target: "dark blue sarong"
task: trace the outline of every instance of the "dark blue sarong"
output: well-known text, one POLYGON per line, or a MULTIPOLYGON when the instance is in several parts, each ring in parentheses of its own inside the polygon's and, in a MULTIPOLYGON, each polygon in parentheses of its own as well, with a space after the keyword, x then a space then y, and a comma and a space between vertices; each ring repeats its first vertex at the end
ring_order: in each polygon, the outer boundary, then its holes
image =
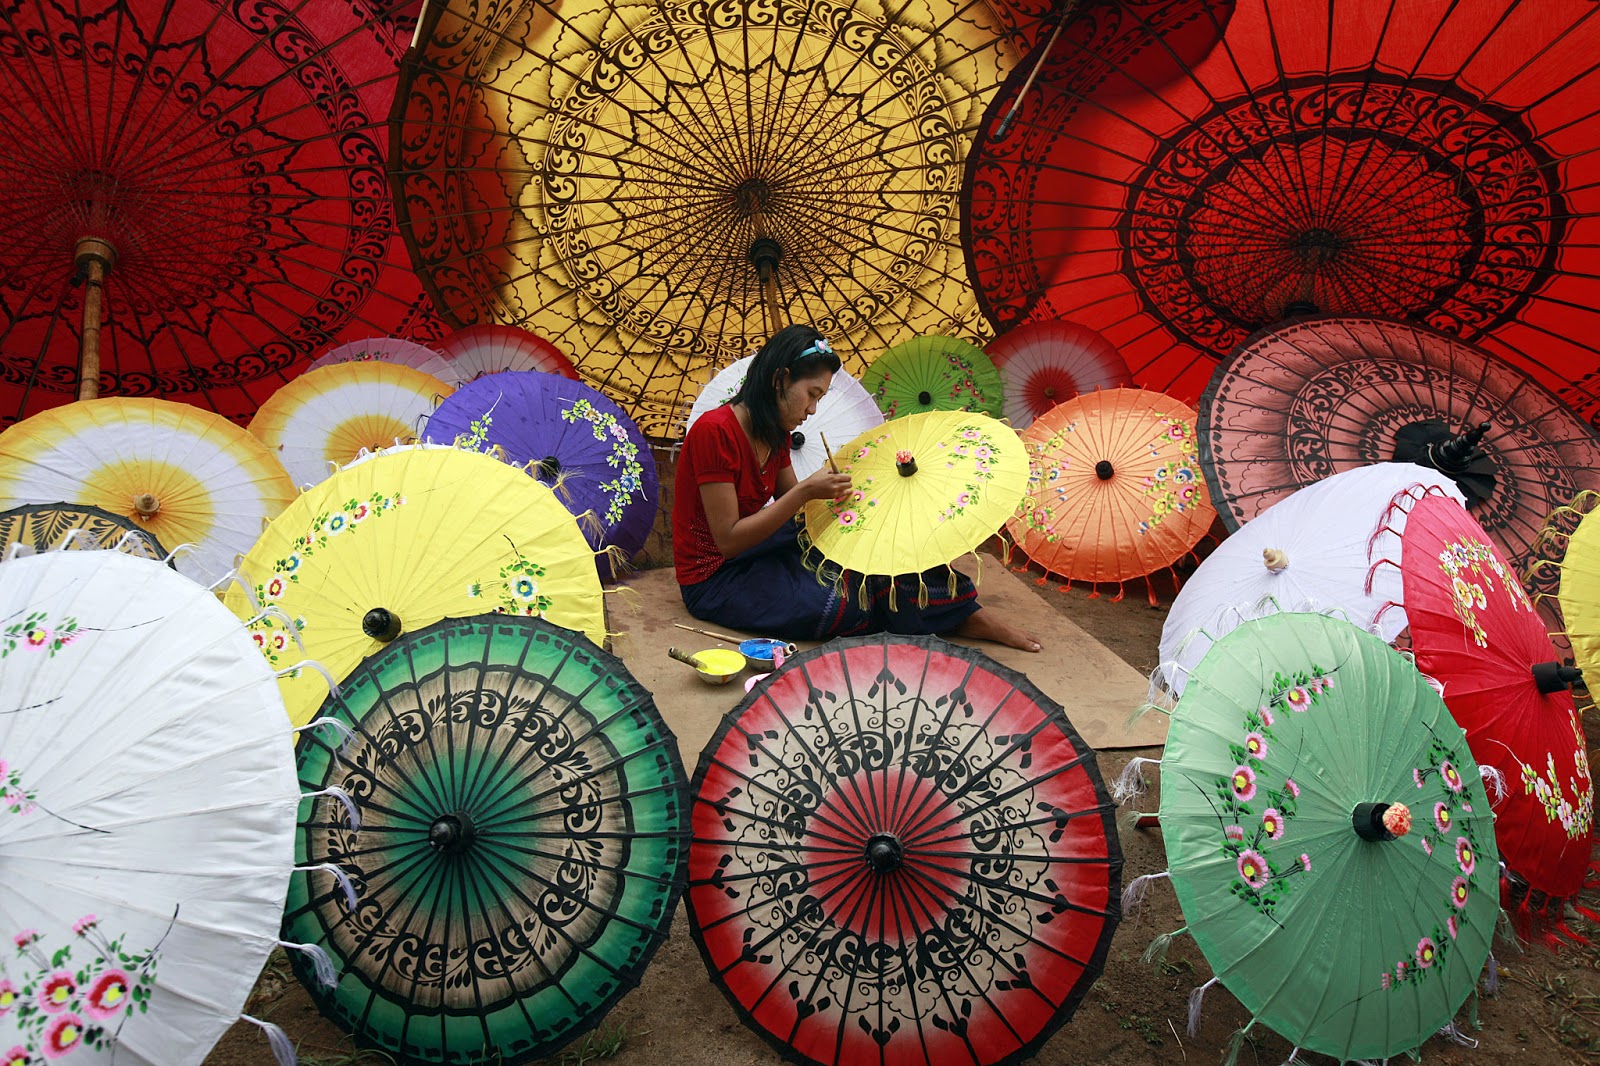
POLYGON ((952 570, 945 566, 894 578, 894 610, 890 608, 891 579, 885 577, 853 578, 842 591, 836 578, 839 570, 825 563, 821 575, 806 568, 796 520, 790 520, 760 544, 725 562, 712 576, 694 585, 679 586, 685 605, 695 618, 734 629, 791 640, 825 640, 833 637, 878 632, 905 634, 934 634, 952 631, 979 609, 974 585, 968 576, 955 571, 955 596, 948 595, 952 570), (928 593, 925 607, 918 604, 919 585, 928 593), (861 604, 861 581, 866 580, 866 607, 861 604))

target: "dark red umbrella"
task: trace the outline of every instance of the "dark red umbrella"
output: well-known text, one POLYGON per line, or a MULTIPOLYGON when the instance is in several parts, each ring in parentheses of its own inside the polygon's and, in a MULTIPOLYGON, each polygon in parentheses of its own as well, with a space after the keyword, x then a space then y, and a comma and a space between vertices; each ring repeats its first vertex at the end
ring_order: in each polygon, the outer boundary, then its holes
POLYGON ((695 780, 688 896, 692 930, 713 976, 741 1016, 787 1058, 804 1063, 991 1064, 1030 1055, 1068 1017, 1101 970, 1117 918, 1121 859, 1111 807, 1092 755, 1058 707, 1023 677, 975 651, 934 638, 886 635, 834 641, 789 661, 730 714, 702 754, 695 780))
MULTIPOLYGON (((1362 317, 1322 316, 1299 321, 1259 334, 1218 367, 1200 405, 1198 437, 1212 499, 1228 528, 1235 529, 1293 491, 1349 468, 1396 459, 1418 462, 1451 475, 1468 498, 1474 516, 1519 571, 1548 548, 1539 542, 1546 516, 1585 489, 1600 489, 1600 438, 1552 393, 1514 367, 1477 347, 1419 325, 1362 317)), ((1553 568, 1541 580, 1554 582, 1553 568)))
POLYGON ((1503 796, 1493 802, 1499 848, 1511 871, 1535 890, 1560 899, 1578 894, 1590 862, 1594 794, 1583 728, 1568 687, 1578 671, 1563 666, 1539 616, 1504 557, 1457 501, 1429 492, 1398 501, 1408 511, 1399 545, 1405 611, 1418 668, 1442 684, 1444 701, 1465 732, 1477 763, 1497 769, 1506 782, 1503 796))
MULTIPOLYGON (((1586 3, 1240 0, 1236 3, 1172 1, 1130 6, 1110 44, 1064 33, 1056 48, 1061 76, 1040 78, 1008 138, 980 148, 969 160, 971 265, 996 325, 1040 313, 1066 317, 1103 333, 1124 355, 1138 384, 1193 402, 1215 364, 1256 331, 1308 310, 1414 320, 1470 341, 1528 370, 1548 386, 1599 399, 1600 311, 1600 165, 1596 81, 1600 71, 1600 7, 1586 3), (1218 38, 1207 52, 1183 43, 1218 38)), ((991 107, 990 135, 1012 103, 1003 91, 991 107)), ((1107 26, 1114 17, 1091 5, 1080 14, 1107 26)))
POLYGON ((7 117, 7 147, 0 155, 0 425, 85 394, 153 395, 189 401, 241 420, 316 351, 338 341, 378 333, 425 339, 441 332, 398 239, 384 171, 387 113, 418 0, 361 0, 348 4, 279 0, 238 6, 207 0, 134 0, 61 6, 36 0, 9 7, 0 25, 0 105, 7 117), (80 388, 80 358, 89 371, 80 388))

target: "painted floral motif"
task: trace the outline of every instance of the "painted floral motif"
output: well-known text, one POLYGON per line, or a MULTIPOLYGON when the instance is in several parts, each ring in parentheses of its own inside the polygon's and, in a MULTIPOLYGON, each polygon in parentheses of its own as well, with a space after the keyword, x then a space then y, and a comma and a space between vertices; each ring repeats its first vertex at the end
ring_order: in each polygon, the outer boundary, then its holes
POLYGON ((1438 556, 1442 571, 1450 579, 1455 613, 1479 647, 1488 647, 1487 636, 1475 613, 1487 607, 1487 594, 1502 590, 1514 608, 1532 613, 1534 609, 1519 581, 1508 570, 1488 544, 1473 537, 1447 543, 1438 556))
POLYGON ((0 660, 21 648, 25 652, 36 652, 51 657, 75 640, 81 635, 76 617, 66 617, 54 622, 46 611, 32 611, 21 621, 10 624, 0 631, 0 660))
POLYGON ((1548 821, 1560 824, 1570 839, 1579 840, 1587 838, 1593 827, 1594 790, 1584 738, 1574 718, 1575 745, 1574 750, 1575 776, 1568 779, 1574 798, 1569 800, 1561 784, 1554 756, 1548 753, 1545 773, 1541 774, 1531 766, 1519 761, 1520 773, 1525 795, 1533 795, 1539 802, 1548 821))
MULTIPOLYGON (((946 365, 938 371, 939 385, 928 390, 932 393, 946 391, 950 400, 957 401, 954 405, 943 409, 983 412, 990 403, 974 376, 974 368, 958 355, 946 353, 943 357, 946 365)), ((892 374, 885 370, 872 396, 887 419, 893 419, 898 415, 899 399, 885 404, 892 374)), ((937 409, 941 406, 936 402, 927 409, 937 409)), ((923 410, 922 405, 917 404, 917 410, 923 410)))
POLYGON ((27 815, 36 809, 36 793, 23 787, 21 774, 4 760, 0 760, 0 808, 17 815, 27 815))
POLYGON ((1223 825, 1222 854, 1234 861, 1236 876, 1230 890, 1269 918, 1292 886, 1292 878, 1311 872, 1311 856, 1303 852, 1275 859, 1273 849, 1287 838, 1297 812, 1300 787, 1290 778, 1276 778, 1264 763, 1279 740, 1273 729, 1283 714, 1303 713, 1320 702, 1334 686, 1334 679, 1313 663, 1311 670, 1288 675, 1277 673, 1263 703, 1245 715, 1241 741, 1228 747, 1235 765, 1230 773, 1217 779, 1214 788, 1223 825))
POLYGON ((27 1066, 64 1057, 82 1047, 104 1052, 114 1046, 119 1026, 128 1015, 147 1012, 155 977, 156 949, 137 955, 125 949, 123 936, 107 939, 92 914, 73 924, 76 939, 47 954, 38 931, 25 929, 12 939, 26 976, 18 980, 4 975, 5 967, 0 965, 0 1017, 8 1017, 22 1042, 9 1050, 0 1064, 8 1066, 19 1061, 27 1066))
POLYGON ((1435 735, 1428 750, 1427 764, 1413 769, 1412 778, 1416 788, 1428 794, 1409 804, 1416 813, 1412 834, 1392 846, 1411 846, 1412 836, 1431 862, 1445 862, 1451 865, 1451 883, 1439 899, 1430 904, 1434 917, 1430 925, 1416 931, 1419 940, 1407 956, 1395 960, 1379 974, 1380 988, 1387 990, 1420 983, 1444 965, 1467 918, 1466 906, 1479 887, 1476 835, 1462 815, 1473 812, 1473 796, 1459 769, 1459 756, 1435 735), (1432 811, 1426 819, 1419 812, 1432 811))
MULTIPOLYGON (((553 598, 541 592, 539 580, 547 574, 546 568, 528 559, 513 547, 514 561, 501 568, 493 597, 498 601, 491 609, 495 613, 540 617, 554 604, 553 598)), ((468 597, 477 598, 486 595, 482 583, 474 583, 467 588, 468 597)))
POLYGON ((562 420, 575 424, 580 420, 587 423, 595 440, 610 445, 611 450, 606 460, 608 466, 617 472, 617 476, 598 485, 607 496, 607 508, 603 518, 608 526, 617 524, 622 518, 626 507, 638 496, 642 499, 643 485, 643 467, 638 457, 639 449, 615 415, 598 410, 588 399, 580 399, 561 413, 562 420))
POLYGON ((458 436, 455 443, 459 447, 477 451, 486 450, 488 435, 493 423, 492 409, 479 418, 472 421, 469 425, 469 433, 458 436))
MULTIPOLYGON (((296 540, 288 555, 275 561, 272 573, 255 586, 256 600, 264 607, 276 604, 291 587, 298 585, 302 565, 337 537, 355 534, 361 525, 405 505, 404 496, 375 493, 364 500, 350 499, 342 507, 319 514, 313 521, 309 531, 296 540)), ((282 656, 289 651, 293 638, 280 620, 267 615, 249 626, 252 638, 270 664, 277 667, 282 656)), ((306 620, 298 616, 291 620, 296 632, 304 632, 308 627, 306 620)))
MULTIPOLYGON (((866 527, 878 502, 877 496, 876 479, 870 475, 852 479, 855 487, 850 497, 840 501, 828 501, 827 510, 834 524, 837 533, 855 533, 866 527)), ((857 465, 875 452, 893 434, 884 432, 860 446, 850 458, 851 466, 857 465)))
POLYGON ((1058 516, 1053 508, 1066 496, 1066 489, 1061 483, 1063 475, 1071 468, 1071 457, 1060 454, 1059 450, 1067 435, 1077 432, 1078 422, 1072 419, 1046 440, 1029 444, 1030 451, 1029 488, 1022 501, 1019 517, 1029 531, 1042 535, 1046 543, 1057 543, 1061 537, 1053 528, 1058 516))
POLYGON ((1202 477, 1195 434, 1192 426, 1183 419, 1165 418, 1160 421, 1158 433, 1150 442, 1149 455, 1158 458, 1176 446, 1178 456, 1165 462, 1144 480, 1143 497, 1149 501, 1151 516, 1138 524, 1138 533, 1144 534, 1160 525, 1169 515, 1183 513, 1200 506, 1203 501, 1202 477))

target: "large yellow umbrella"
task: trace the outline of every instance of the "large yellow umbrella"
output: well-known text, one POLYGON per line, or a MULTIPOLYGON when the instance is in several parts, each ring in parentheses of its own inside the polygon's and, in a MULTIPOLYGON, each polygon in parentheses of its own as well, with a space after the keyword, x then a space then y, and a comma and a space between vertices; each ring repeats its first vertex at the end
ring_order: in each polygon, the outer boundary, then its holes
POLYGON ((395 203, 417 270, 442 316, 459 325, 503 323, 535 331, 572 356, 584 379, 614 397, 648 436, 673 437, 697 394, 719 368, 747 355, 784 323, 808 321, 827 334, 854 374, 867 356, 924 333, 981 341, 992 333, 968 278, 961 233, 963 164, 978 135, 986 106, 1024 52, 1004 5, 988 0, 787 0, 774 4, 518 0, 487 7, 454 1, 425 4, 414 46, 402 67, 394 120, 395 203))
POLYGON ((1552 512, 1539 539, 1541 545, 1549 544, 1558 549, 1565 543, 1559 561, 1544 559, 1536 560, 1530 569, 1530 580, 1537 579, 1539 572, 1549 567, 1559 567, 1559 589, 1557 597, 1564 623, 1565 634, 1572 647, 1576 664, 1582 670, 1590 694, 1600 693, 1600 516, 1600 494, 1588 490, 1578 495, 1571 504, 1552 512))
MULTIPOLYGON (((502 613, 541 617, 602 643, 605 633, 602 594, 592 552, 576 521, 549 489, 524 473, 487 455, 450 448, 405 448, 373 456, 337 473, 304 493, 267 528, 240 566, 253 596, 238 584, 229 589, 225 602, 238 616, 257 619, 251 627, 257 644, 273 667, 283 670, 308 657, 322 665, 336 681, 397 636, 449 617, 502 613)), ((298 727, 311 719, 328 693, 326 682, 311 670, 286 673, 280 681, 291 718, 298 727)))
POLYGON ((805 537, 812 551, 848 574, 890 576, 917 573, 951 562, 975 549, 1011 516, 1025 492, 1028 479, 1028 457, 1015 432, 997 420, 975 412, 926 412, 892 420, 859 436, 834 456, 840 472, 851 476, 854 492, 844 501, 811 501, 805 508, 805 537))
POLYGON ((455 391, 439 378, 413 368, 374 360, 338 363, 312 369, 279 388, 258 411, 247 428, 275 453, 298 485, 312 485, 326 478, 334 467, 346 465, 363 451, 377 451, 414 440, 440 401, 455 391))
POLYGON ((284 468, 255 437, 222 417, 189 405, 149 398, 106 398, 78 402, 33 415, 0 433, 0 509, 43 503, 84 503, 133 521, 169 549, 190 545, 175 561, 179 572, 208 584, 224 576, 261 533, 263 521, 277 515, 295 497, 295 488, 284 468))

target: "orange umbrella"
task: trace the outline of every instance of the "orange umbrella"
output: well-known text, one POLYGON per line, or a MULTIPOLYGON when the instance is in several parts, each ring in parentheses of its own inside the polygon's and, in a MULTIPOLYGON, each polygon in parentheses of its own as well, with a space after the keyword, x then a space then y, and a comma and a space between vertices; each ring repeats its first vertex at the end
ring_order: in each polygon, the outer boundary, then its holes
POLYGON ((1196 411, 1164 394, 1136 389, 1111 389, 1082 394, 1042 414, 1021 435, 1030 458, 1029 491, 1006 529, 1015 543, 1049 575, 1091 584, 1116 583, 1120 587, 1124 581, 1170 567, 1193 549, 1216 518, 1199 464, 1195 435, 1196 411))

